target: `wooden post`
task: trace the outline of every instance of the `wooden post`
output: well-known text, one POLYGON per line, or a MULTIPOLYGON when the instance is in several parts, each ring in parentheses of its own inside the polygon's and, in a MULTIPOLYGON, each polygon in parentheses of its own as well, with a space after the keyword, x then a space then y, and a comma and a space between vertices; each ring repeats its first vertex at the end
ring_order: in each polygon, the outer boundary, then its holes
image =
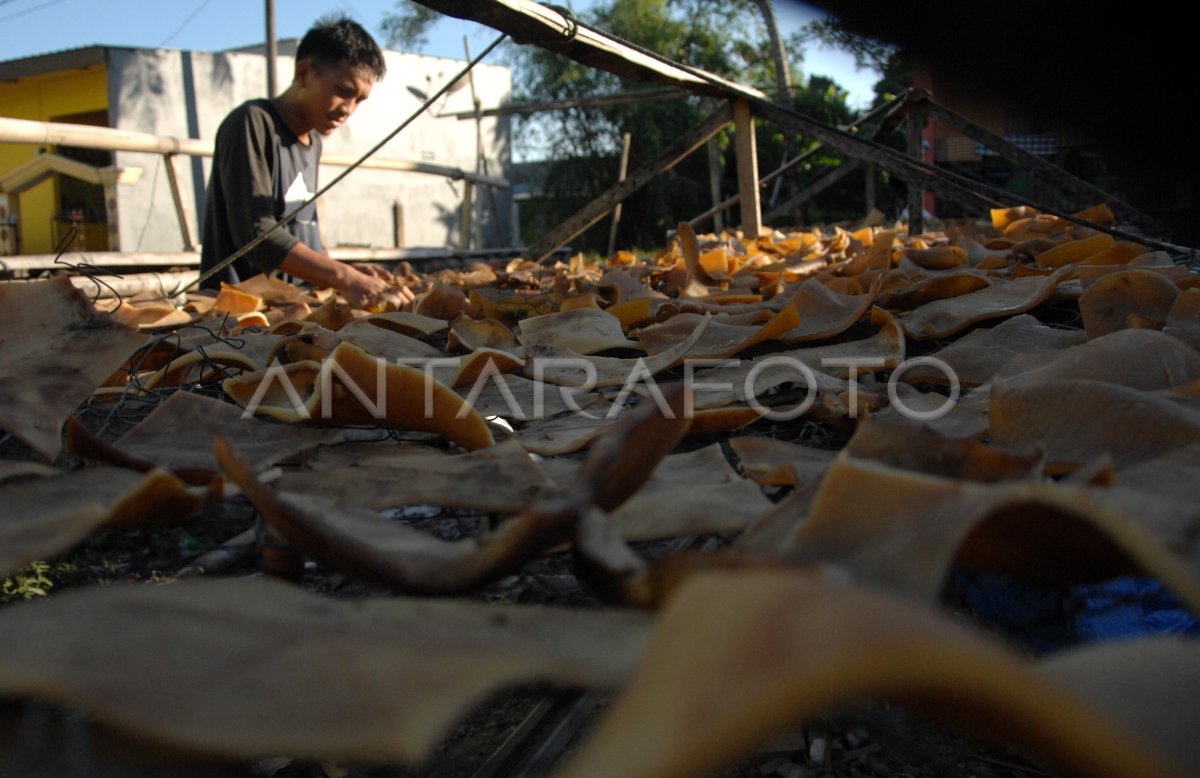
MULTIPOLYGON (((611 221, 607 255, 611 257, 615 255, 615 247, 619 222, 621 217, 622 203, 618 202, 613 208, 612 223, 611 221)), ((631 133, 625 132, 622 139, 622 150, 618 174, 617 182, 621 183, 626 179, 631 142, 631 133)))
POLYGON ((460 214, 460 247, 464 249, 469 249, 471 240, 472 230, 472 213, 473 183, 469 180, 464 180, 464 191, 460 214))
POLYGON ((642 187, 656 176, 670 169, 720 131, 732 118, 732 110, 728 102, 724 102, 698 125, 674 141, 657 157, 641 164, 629 174, 624 182, 616 184, 545 235, 526 250, 524 257, 539 262, 547 258, 559 248, 603 218, 614 206, 642 187))
POLYGON ((183 202, 182 191, 179 180, 181 173, 180 165, 187 163, 183 156, 172 154, 163 154, 163 161, 181 234, 184 252, 195 251, 197 242, 195 226, 192 221, 190 210, 186 208, 183 202))
POLYGON ((876 169, 874 163, 867 163, 865 167, 865 199, 866 203, 865 212, 868 214, 875 210, 876 204, 876 193, 875 189, 876 177, 876 169))
POLYGON ((276 96, 277 84, 277 72, 276 63, 278 56, 278 51, 276 37, 275 12, 274 0, 266 0, 265 10, 266 58, 267 98, 272 98, 276 96))
MULTIPOLYGON (((923 160, 922 147, 923 137, 926 120, 926 114, 923 106, 919 106, 916 101, 910 101, 906 123, 906 151, 909 156, 919 161, 923 160)), ((909 235, 921 234, 924 230, 923 219, 923 191, 920 185, 910 180, 907 190, 907 203, 909 235)))
MULTIPOLYGON (((721 175, 719 153, 715 138, 707 140, 707 148, 710 192, 713 206, 712 213, 715 232, 720 233, 724 228, 722 201, 720 190, 720 181, 721 175)), ((695 227, 695 222, 690 223, 695 227)))
POLYGON ((399 201, 394 201, 393 208, 393 225, 394 247, 401 248, 405 245, 404 222, 404 213, 403 204, 399 201))
POLYGON ((757 238, 761 229, 761 209, 759 193, 757 159, 753 115, 749 102, 740 98, 733 101, 735 133, 735 148, 738 171, 741 217, 741 227, 744 235, 749 238, 757 238))

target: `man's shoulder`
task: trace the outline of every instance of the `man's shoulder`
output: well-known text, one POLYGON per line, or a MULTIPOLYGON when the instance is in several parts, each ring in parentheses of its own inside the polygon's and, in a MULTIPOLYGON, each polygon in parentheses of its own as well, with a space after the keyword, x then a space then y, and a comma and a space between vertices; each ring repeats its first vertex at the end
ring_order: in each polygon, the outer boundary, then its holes
POLYGON ((274 134, 278 134, 278 124, 280 120, 268 99, 260 98, 246 101, 230 111, 222 122, 220 130, 229 127, 251 125, 261 128, 274 134))

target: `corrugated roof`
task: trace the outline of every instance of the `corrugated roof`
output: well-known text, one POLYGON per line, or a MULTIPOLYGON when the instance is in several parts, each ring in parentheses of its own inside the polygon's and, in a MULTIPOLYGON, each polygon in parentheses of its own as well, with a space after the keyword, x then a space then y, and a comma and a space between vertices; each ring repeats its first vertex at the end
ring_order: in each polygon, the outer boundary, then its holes
POLYGON ((127 48, 95 44, 86 46, 62 50, 34 56, 15 59, 0 62, 0 81, 12 81, 22 78, 69 69, 81 69, 106 63, 108 49, 127 48))

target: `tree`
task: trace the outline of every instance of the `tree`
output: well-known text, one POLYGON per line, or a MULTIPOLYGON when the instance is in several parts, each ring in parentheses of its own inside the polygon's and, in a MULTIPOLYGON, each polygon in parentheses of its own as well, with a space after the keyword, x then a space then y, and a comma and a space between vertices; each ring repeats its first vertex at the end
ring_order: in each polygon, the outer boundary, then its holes
POLYGON ((409 49, 422 47, 426 42, 429 29, 441 17, 438 12, 407 0, 397 0, 394 12, 385 15, 380 25, 384 34, 385 43, 388 47, 409 49))
MULTIPOLYGON (((844 123, 852 117, 837 86, 821 81, 814 89, 788 82, 800 61, 787 59, 783 43, 768 32, 773 18, 768 0, 606 0, 580 16, 586 23, 671 59, 774 92, 784 104, 807 106, 805 112, 832 123, 844 123)), ((622 134, 632 133, 631 167, 655 156, 716 106, 711 100, 693 96, 626 103, 597 108, 574 108, 537 114, 516 124, 516 147, 524 156, 550 159, 538 182, 546 196, 537 209, 523 208, 523 215, 536 210, 542 230, 565 218, 615 182, 622 134)), ((651 247, 662 244, 666 230, 710 207, 708 156, 699 152, 660 176, 625 202, 617 245, 651 247)), ((528 44, 509 54, 515 73, 514 102, 558 101, 647 89, 647 84, 621 79, 528 44)), ((759 128, 760 170, 777 167, 788 143, 803 151, 811 142, 766 128, 759 128)), ((428 28, 426 16, 410 7, 384 27, 414 39, 428 28)), ((731 129, 717 138, 724 157, 722 191, 733 193, 737 187, 730 140, 731 129)), ((578 249, 604 251, 609 224, 604 221, 572 243, 578 249)), ((525 234, 527 242, 539 235, 525 234)))

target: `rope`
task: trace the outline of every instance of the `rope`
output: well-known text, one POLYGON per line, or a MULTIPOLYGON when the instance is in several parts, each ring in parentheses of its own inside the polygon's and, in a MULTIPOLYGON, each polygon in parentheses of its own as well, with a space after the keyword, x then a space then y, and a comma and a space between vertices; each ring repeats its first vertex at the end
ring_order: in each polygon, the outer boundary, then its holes
POLYGON ((182 292, 197 286, 221 271, 260 245, 273 233, 295 219, 300 212, 311 205, 406 128, 439 99, 450 90, 452 86, 465 76, 506 38, 506 34, 501 34, 475 57, 455 76, 449 80, 434 94, 428 97, 420 107, 387 135, 328 183, 322 187, 307 200, 285 215, 268 230, 260 234, 229 256, 202 274, 179 291, 182 292))

